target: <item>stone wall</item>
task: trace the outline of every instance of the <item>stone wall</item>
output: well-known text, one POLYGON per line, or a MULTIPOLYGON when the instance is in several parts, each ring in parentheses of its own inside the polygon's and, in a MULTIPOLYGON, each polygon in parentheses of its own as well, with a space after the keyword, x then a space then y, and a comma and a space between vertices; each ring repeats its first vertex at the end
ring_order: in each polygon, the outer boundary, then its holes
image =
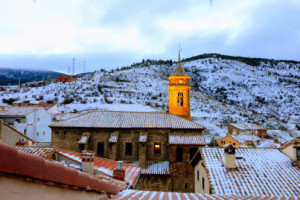
POLYGON ((136 190, 155 191, 161 191, 168 192, 172 191, 172 181, 170 175, 141 175, 134 189, 136 190))

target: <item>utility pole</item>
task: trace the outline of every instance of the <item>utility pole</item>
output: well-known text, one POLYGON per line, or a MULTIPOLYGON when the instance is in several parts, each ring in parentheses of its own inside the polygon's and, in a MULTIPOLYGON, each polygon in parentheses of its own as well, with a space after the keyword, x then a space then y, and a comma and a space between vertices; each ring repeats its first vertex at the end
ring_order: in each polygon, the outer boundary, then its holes
POLYGON ((85 72, 85 59, 84 61, 84 74, 85 72))
POLYGON ((75 58, 73 58, 73 77, 75 74, 75 58))

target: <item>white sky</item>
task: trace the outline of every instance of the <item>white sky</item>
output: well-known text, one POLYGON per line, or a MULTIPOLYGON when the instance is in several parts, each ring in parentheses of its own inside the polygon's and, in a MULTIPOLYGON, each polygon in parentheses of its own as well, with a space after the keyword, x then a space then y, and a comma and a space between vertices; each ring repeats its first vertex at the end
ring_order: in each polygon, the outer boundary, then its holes
POLYGON ((123 0, 34 0, 0 0, 0 67, 17 68, 17 67, 53 70, 67 72, 67 68, 72 65, 72 57, 76 59, 76 72, 83 72, 83 59, 89 72, 101 68, 114 68, 132 64, 143 59, 177 59, 178 43, 182 45, 182 57, 184 58, 205 53, 219 53, 229 55, 256 57, 264 57, 278 59, 300 60, 300 0, 213 0, 211 7, 210 0, 123 0))

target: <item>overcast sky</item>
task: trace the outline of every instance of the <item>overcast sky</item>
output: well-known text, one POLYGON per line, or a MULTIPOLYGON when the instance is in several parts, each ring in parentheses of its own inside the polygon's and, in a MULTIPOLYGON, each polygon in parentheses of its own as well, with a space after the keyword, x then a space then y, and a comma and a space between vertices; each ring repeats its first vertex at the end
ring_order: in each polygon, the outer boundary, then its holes
POLYGON ((0 0, 0 67, 13 68, 21 68, 46 69, 64 72, 68 72, 68 67, 72 65, 72 58, 75 58, 75 73, 83 73, 83 62, 86 61, 86 71, 92 71, 102 68, 108 69, 125 66, 146 59, 177 59, 178 44, 181 44, 183 59, 204 53, 217 53, 240 56, 296 60, 300 60, 300 0, 294 0, 142 0, 0 0))

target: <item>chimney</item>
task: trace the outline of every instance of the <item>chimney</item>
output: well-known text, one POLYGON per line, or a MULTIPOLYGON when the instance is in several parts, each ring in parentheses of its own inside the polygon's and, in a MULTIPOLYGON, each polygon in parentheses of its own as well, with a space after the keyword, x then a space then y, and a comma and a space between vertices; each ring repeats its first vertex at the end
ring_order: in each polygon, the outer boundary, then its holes
POLYGON ((116 167, 113 171, 113 176, 114 178, 119 180, 124 181, 125 177, 125 171, 122 167, 123 161, 117 161, 117 169, 116 167))
POLYGON ((230 143, 225 145, 224 146, 224 165, 226 169, 235 169, 237 167, 236 164, 236 157, 235 153, 236 147, 230 143))
POLYGON ((93 174, 94 158, 94 152, 89 150, 83 150, 81 154, 82 160, 81 167, 83 172, 90 173, 88 174, 93 174))

